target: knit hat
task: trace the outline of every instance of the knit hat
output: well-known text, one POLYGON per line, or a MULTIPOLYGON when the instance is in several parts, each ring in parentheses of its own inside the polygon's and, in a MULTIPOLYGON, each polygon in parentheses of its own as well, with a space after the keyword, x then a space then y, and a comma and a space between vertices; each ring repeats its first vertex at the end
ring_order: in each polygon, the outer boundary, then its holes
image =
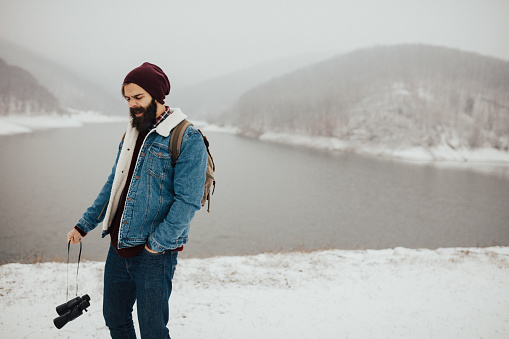
POLYGON ((165 96, 169 94, 170 90, 170 83, 165 73, 157 65, 146 62, 140 66, 132 70, 125 78, 123 83, 134 83, 140 86, 152 96, 156 100, 163 105, 164 103, 165 96))

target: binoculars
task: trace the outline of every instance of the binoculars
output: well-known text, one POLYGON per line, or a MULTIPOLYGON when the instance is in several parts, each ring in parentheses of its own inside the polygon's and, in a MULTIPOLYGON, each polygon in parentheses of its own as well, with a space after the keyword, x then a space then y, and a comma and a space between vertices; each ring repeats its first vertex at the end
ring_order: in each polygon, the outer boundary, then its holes
POLYGON ((91 306, 89 305, 90 298, 87 293, 81 297, 77 297, 72 299, 67 302, 56 307, 56 310, 59 316, 54 319, 54 324, 59 330, 69 322, 73 320, 83 314, 83 310, 87 312, 87 307, 91 306))

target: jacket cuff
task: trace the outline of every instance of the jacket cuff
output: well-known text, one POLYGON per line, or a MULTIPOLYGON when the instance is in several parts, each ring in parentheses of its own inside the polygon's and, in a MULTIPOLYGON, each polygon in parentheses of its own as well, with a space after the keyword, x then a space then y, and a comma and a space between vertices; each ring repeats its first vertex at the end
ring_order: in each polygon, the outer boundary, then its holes
POLYGON ((87 234, 87 232, 85 232, 80 228, 79 228, 77 224, 74 228, 75 229, 79 232, 82 237, 85 237, 87 234))
POLYGON ((94 229, 97 226, 92 225, 82 218, 81 217, 76 225, 76 226, 84 232, 87 233, 94 229))
POLYGON ((168 250, 167 249, 161 246, 156 242, 149 237, 146 243, 150 249, 156 252, 162 252, 166 250, 168 250))
MULTIPOLYGON (((184 247, 183 245, 174 249, 170 249, 169 251, 172 251, 179 252, 183 251, 184 247)), ((146 243, 146 244, 148 247, 150 249, 154 251, 155 251, 150 245, 148 240, 146 243)), ((166 251, 165 249, 164 251, 166 251)))

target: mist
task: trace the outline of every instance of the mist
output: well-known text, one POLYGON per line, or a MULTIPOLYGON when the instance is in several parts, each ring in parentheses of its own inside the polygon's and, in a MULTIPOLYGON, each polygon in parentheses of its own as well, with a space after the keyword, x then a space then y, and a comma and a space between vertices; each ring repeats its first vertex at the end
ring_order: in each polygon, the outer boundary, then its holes
POLYGON ((157 0, 141 2, 129 0, 125 1, 0 0, 0 37, 20 45, 61 64, 108 91, 116 93, 125 74, 145 61, 157 64, 168 74, 173 88, 179 88, 266 62, 311 53, 318 53, 330 57, 362 47, 404 43, 424 43, 461 49, 509 60, 509 46, 507 42, 509 2, 502 0, 483 0, 409 1, 401 0, 377 1, 334 1, 330 0, 308 1, 235 1, 231 0, 182 2, 157 0))

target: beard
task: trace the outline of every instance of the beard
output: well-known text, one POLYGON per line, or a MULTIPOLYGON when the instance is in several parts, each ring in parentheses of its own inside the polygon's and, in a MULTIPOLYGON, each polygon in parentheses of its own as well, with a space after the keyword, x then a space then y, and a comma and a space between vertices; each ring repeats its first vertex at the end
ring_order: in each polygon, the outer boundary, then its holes
POLYGON ((132 127, 136 128, 139 132, 143 132, 148 131, 153 128, 156 121, 157 104, 154 98, 151 102, 147 107, 133 107, 129 109, 131 118, 132 118, 131 123, 132 127), (138 117, 135 116, 139 113, 142 113, 142 115, 138 117))

